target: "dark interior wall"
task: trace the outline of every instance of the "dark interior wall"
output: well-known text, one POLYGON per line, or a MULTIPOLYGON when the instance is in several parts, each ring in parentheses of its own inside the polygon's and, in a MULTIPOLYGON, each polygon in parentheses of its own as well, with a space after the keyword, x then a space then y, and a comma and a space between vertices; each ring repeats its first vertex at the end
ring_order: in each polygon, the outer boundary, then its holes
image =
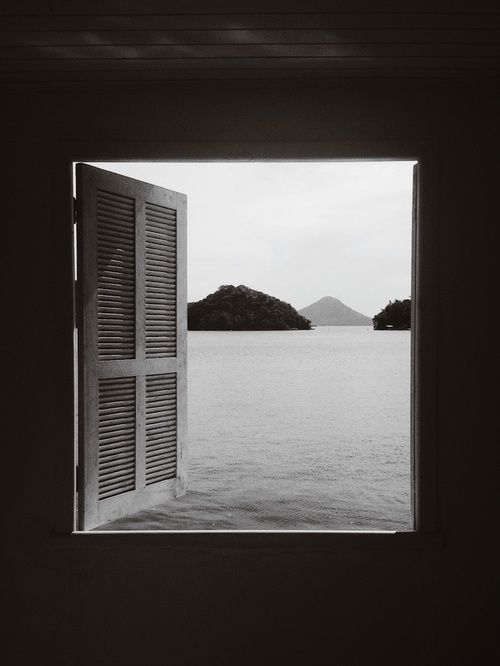
POLYGON ((481 664, 491 644, 486 607, 493 582, 493 555, 489 535, 495 523, 496 489, 492 462, 496 444, 493 395, 485 388, 491 372, 494 249, 493 235, 496 195, 494 141, 496 91, 491 81, 389 80, 349 80, 143 84, 127 87, 32 87, 6 89, 2 110, 4 203, 8 276, 5 315, 10 339, 6 355, 13 365, 7 403, 9 419, 16 423, 15 435, 4 442, 4 467, 10 491, 5 526, 10 617, 14 622, 9 663, 65 664, 263 664, 319 663, 324 649, 330 662, 341 664, 481 664), (414 546, 312 546, 305 538, 298 546, 220 545, 216 540, 200 545, 100 545, 52 534, 71 507, 60 507, 61 489, 71 487, 72 411, 72 312, 70 223, 61 212, 61 167, 59 155, 61 142, 191 142, 195 153, 226 142, 254 144, 257 154, 267 142, 307 142, 423 141, 430 142, 437 154, 439 274, 436 284, 438 306, 435 324, 438 344, 437 504, 439 540, 414 546))

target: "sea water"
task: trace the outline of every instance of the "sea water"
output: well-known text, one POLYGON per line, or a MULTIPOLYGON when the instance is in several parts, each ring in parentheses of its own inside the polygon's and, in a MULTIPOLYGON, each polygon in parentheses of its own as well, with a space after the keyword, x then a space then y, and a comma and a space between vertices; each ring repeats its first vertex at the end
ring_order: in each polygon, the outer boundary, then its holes
POLYGON ((224 529, 275 530, 312 529, 411 530, 410 491, 410 331, 375 331, 370 327, 319 327, 310 331, 219 332, 188 332, 189 471, 187 495, 109 525, 105 529, 204 530, 224 529))

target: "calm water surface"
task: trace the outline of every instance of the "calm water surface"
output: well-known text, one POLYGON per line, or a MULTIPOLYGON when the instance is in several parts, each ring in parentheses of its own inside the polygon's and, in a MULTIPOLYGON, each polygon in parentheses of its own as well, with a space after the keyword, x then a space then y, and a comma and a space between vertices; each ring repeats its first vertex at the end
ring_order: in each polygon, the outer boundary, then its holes
POLYGON ((366 327, 319 327, 312 331, 232 332, 190 332, 188 337, 189 361, 189 489, 186 496, 105 526, 114 529, 410 529, 410 333, 406 331, 375 331, 366 327))

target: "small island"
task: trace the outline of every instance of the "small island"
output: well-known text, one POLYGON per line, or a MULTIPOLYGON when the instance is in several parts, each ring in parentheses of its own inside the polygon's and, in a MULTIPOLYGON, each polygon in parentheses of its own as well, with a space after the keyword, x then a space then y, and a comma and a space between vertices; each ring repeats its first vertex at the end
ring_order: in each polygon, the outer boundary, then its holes
POLYGON ((188 303, 188 330, 231 330, 235 331, 278 330, 311 330, 311 322, 300 314, 289 304, 276 298, 243 285, 236 286, 230 285, 223 285, 216 291, 200 301, 188 303))
POLYGON ((388 305, 379 313, 373 317, 373 322, 374 330, 409 330, 411 327, 411 299, 397 300, 389 301, 388 305))

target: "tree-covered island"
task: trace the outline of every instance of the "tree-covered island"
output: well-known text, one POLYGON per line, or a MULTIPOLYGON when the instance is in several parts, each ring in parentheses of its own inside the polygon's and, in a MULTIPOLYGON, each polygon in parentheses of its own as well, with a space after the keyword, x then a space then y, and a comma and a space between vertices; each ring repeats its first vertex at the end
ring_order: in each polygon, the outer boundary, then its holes
POLYGON ((407 330, 411 328, 411 299, 397 300, 389 301, 388 305, 379 313, 373 317, 373 322, 374 330, 407 330))
POLYGON ((232 330, 236 331, 251 330, 291 330, 295 329, 306 330, 311 329, 311 324, 309 320, 299 314, 291 305, 269 295, 244 286, 223 285, 216 291, 200 301, 188 303, 188 330, 232 330))

